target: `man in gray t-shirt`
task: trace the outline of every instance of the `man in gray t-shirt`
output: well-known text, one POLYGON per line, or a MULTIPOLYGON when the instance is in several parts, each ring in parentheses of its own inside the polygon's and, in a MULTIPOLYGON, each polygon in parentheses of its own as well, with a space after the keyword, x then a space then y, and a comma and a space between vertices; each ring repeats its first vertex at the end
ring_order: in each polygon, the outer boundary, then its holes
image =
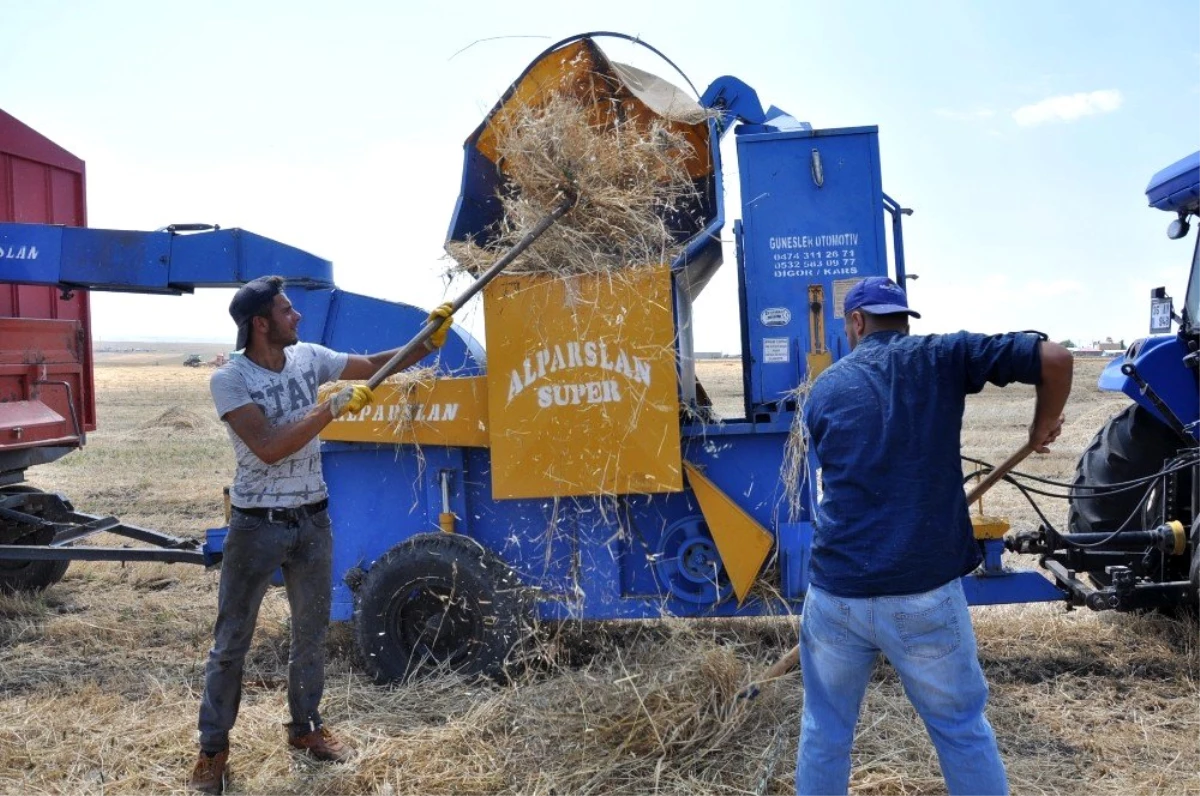
MULTIPOLYGON (((213 647, 209 655, 199 719, 200 751, 188 785, 195 792, 223 792, 230 734, 238 712, 244 659, 249 649, 261 601, 274 571, 282 568, 292 617, 288 680, 288 744, 320 761, 341 761, 348 758, 350 749, 322 725, 319 709, 324 680, 324 639, 330 616, 332 539, 326 487, 321 470, 319 432, 341 413, 360 410, 374 399, 366 385, 348 386, 319 403, 319 385, 336 380, 369 379, 397 353, 393 350, 362 356, 338 353, 319 345, 298 342, 297 328, 301 317, 283 291, 284 279, 273 275, 248 282, 236 293, 229 310, 238 327, 237 348, 245 352, 213 373, 210 385, 218 414, 226 424, 238 462, 231 494, 232 511, 224 546, 213 647)), ((443 344, 451 325, 452 306, 446 302, 428 316, 442 322, 425 346, 397 364, 396 371, 409 367, 443 344)))
MULTIPOLYGON (((262 367, 246 356, 235 358, 212 374, 210 385, 218 416, 225 418, 228 413, 251 404, 259 408, 271 426, 290 424, 302 419, 317 402, 317 392, 320 385, 341 378, 349 356, 312 343, 297 343, 284 349, 284 367, 278 372, 262 367)), ((232 504, 239 508, 293 508, 319 502, 327 497, 321 469, 318 438, 314 436, 301 449, 270 465, 257 456, 230 424, 226 426, 235 452, 238 467, 230 493, 232 504)))

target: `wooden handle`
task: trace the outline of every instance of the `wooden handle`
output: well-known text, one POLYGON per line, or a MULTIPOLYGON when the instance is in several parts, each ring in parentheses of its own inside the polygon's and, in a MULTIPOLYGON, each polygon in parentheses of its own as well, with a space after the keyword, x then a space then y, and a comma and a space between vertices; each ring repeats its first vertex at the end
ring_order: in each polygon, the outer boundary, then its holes
POLYGON ((772 680, 785 675, 797 666, 799 662, 799 645, 796 645, 786 654, 764 672, 760 680, 765 681, 772 680))
MULTIPOLYGON (((1027 443, 992 471, 968 493, 966 498, 968 506, 972 504, 1035 450, 1031 443, 1027 443)), ((759 694, 759 685, 776 679, 785 675, 797 666, 799 661, 799 647, 798 644, 766 670, 749 686, 739 694, 740 698, 753 699, 759 694)))
POLYGON ((787 674, 799 664, 799 645, 796 645, 738 694, 738 699, 754 700, 759 694, 761 685, 779 678, 787 674))
POLYGON ((1007 459, 994 469, 969 491, 966 497, 966 502, 968 507, 980 498, 993 486, 1001 480, 1016 466, 1034 451, 1034 446, 1031 442, 1027 444, 1011 455, 1007 459))
MULTIPOLYGON (((508 265, 576 204, 577 194, 564 192, 563 197, 550 213, 545 216, 484 273, 452 302, 451 316, 492 280, 508 265)), ((444 322, 442 319, 429 320, 416 335, 381 367, 367 382, 367 386, 373 390, 391 374, 393 369, 419 346, 424 344, 444 322)))

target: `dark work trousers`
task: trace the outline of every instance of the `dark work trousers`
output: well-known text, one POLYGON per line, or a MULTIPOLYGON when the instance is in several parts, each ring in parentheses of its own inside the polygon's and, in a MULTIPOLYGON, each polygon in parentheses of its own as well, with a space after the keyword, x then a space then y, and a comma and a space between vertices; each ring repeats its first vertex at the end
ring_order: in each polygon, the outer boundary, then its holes
POLYGON ((325 638, 330 616, 332 539, 330 518, 325 510, 310 516, 298 516, 293 523, 279 522, 243 513, 234 508, 224 546, 213 647, 206 666, 205 685, 198 722, 200 746, 205 752, 218 752, 228 747, 228 735, 237 717, 241 695, 244 660, 249 649, 261 603, 273 572, 282 567, 291 616, 291 636, 288 672, 289 730, 293 735, 321 727, 319 704, 323 694, 325 638))

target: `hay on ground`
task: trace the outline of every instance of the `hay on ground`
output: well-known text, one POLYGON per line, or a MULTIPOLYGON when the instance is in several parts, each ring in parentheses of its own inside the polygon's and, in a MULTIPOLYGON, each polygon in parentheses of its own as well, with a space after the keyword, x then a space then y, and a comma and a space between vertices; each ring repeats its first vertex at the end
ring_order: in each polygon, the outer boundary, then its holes
POLYGON ((182 407, 174 406, 167 409, 155 418, 141 426, 145 430, 163 428, 177 430, 197 430, 206 424, 206 420, 196 412, 182 407))
MULTIPOLYGON (((504 687, 445 676, 384 688, 364 675, 350 626, 330 628, 323 713, 330 726, 358 749, 351 763, 333 766, 311 763, 288 752, 280 722, 287 720, 288 608, 283 589, 266 595, 246 665, 242 707, 233 733, 231 793, 325 794, 411 793, 504 794, 791 793, 802 698, 799 673, 765 685, 759 697, 741 709, 730 697, 797 642, 794 618, 760 618, 569 623, 542 631, 538 663, 504 687)), ((0 597, 0 794, 156 794, 181 792, 196 753, 195 726, 217 598, 217 573, 177 564, 75 562, 61 582, 40 595, 0 597)), ((992 688, 988 710, 1015 793, 1199 794, 1200 626, 1160 616, 1072 611, 1050 604, 977 607, 972 611, 982 665, 992 688)), ((108 366, 95 369, 102 424, 83 451, 29 471, 37 484, 77 499, 82 509, 184 536, 220 522, 220 490, 232 477, 234 464, 225 431, 215 421, 168 441, 136 430, 166 405, 177 404, 208 418, 213 409, 206 382, 193 370, 108 366)), ((862 794, 944 793, 936 755, 892 668, 880 662, 864 703, 854 749, 853 791, 862 794)), ((965 453, 997 462, 1025 440, 1035 388, 1020 385, 970 396, 963 437, 965 453)), ((1028 459, 1021 469, 1069 480, 1077 457, 1107 416, 1128 400, 1095 388, 1103 362, 1077 361, 1069 424, 1053 453, 1028 459)), ((741 369, 720 361, 699 363, 715 405, 733 414, 741 405, 741 369)), ((990 509, 1025 523, 1039 522, 1010 484, 989 492, 990 509)), ((1050 502, 1053 520, 1061 522, 1067 507, 1050 502)), ((1031 569, 1036 560, 1011 561, 1031 569)))

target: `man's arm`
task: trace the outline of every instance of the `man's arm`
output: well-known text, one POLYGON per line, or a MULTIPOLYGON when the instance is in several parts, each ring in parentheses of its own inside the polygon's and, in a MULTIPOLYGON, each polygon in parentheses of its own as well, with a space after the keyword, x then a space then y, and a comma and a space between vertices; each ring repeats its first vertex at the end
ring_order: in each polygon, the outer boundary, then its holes
POLYGON ((316 405, 303 417, 291 423, 271 426, 263 411, 258 405, 251 403, 226 413, 224 419, 255 455, 266 464, 274 464, 301 449, 335 418, 328 400, 316 405))
POLYGON ((1029 440, 1037 453, 1048 453, 1050 444, 1056 440, 1061 432, 1064 420, 1063 411, 1070 392, 1073 374, 1073 355, 1058 343, 1040 341, 1041 379, 1036 388, 1036 402, 1034 418, 1029 430, 1029 440))
POLYGON ((372 392, 363 385, 345 387, 325 401, 314 406, 304 417, 290 423, 272 426, 259 406, 253 403, 246 404, 226 413, 223 418, 257 457, 268 465, 273 465, 303 448, 331 421, 345 412, 357 412, 373 400, 372 392))
MULTIPOLYGON (((438 320, 442 322, 425 342, 424 347, 419 347, 407 357, 398 363, 384 378, 414 365, 430 353, 443 346, 452 323, 452 304, 448 302, 437 307, 428 317, 426 323, 438 320)), ((396 348, 369 355, 350 355, 339 378, 345 380, 365 380, 375 375, 401 348, 396 348)))

